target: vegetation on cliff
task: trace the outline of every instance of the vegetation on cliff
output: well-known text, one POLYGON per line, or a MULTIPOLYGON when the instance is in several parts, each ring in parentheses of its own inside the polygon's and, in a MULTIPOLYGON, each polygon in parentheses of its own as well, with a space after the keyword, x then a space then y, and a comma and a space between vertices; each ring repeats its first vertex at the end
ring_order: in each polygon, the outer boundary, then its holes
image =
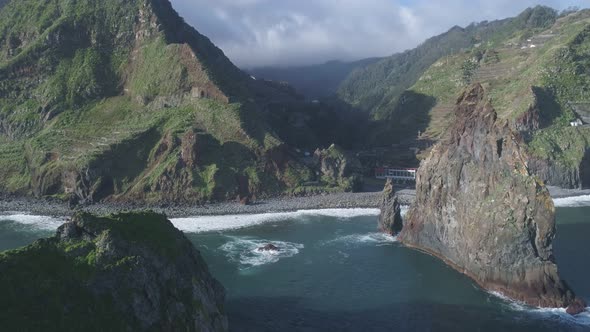
POLYGON ((141 213, 128 213, 99 217, 84 213, 75 215, 72 220, 60 227, 55 237, 40 240, 25 248, 0 253, 0 290, 3 295, 0 301, 0 319, 7 330, 118 331, 129 330, 145 331, 154 330, 227 331, 227 320, 223 312, 224 291, 221 285, 211 277, 204 261, 189 241, 162 215, 145 212, 141 213))
POLYGON ((556 11, 550 8, 538 6, 526 10, 517 17, 496 21, 473 24, 465 28, 454 27, 444 34, 431 38, 416 48, 384 59, 376 63, 355 70, 340 86, 339 94, 342 99, 366 111, 371 112, 376 119, 393 119, 391 112, 406 89, 415 84, 428 68, 440 59, 459 54, 479 44, 493 46, 501 43, 507 38, 516 36, 521 38, 534 32, 552 25, 557 17, 556 11))
POLYGON ((310 180, 285 174, 306 174, 297 170, 305 167, 289 156, 284 145, 268 124, 261 110, 273 100, 294 100, 292 92, 254 80, 234 66, 216 46, 184 22, 173 9, 168 0, 98 1, 8 1, 0 11, 0 192, 69 199, 74 203, 95 202, 100 200, 163 202, 200 202, 235 198, 239 191, 249 191, 252 195, 279 194, 310 180))
POLYGON ((555 209, 548 191, 539 179, 529 171, 523 141, 519 133, 513 130, 508 120, 499 118, 482 86, 477 84, 465 91, 459 100, 455 110, 455 122, 441 142, 435 146, 418 171, 416 199, 409 212, 399 239, 407 245, 424 250, 442 258, 452 266, 470 276, 484 288, 501 293, 534 306, 547 307, 567 307, 580 301, 560 278, 554 259, 552 243, 555 236, 555 209))
MULTIPOLYGON (((342 87, 343 98, 354 104, 366 105, 379 121, 375 122, 367 139, 371 142, 396 142, 413 139, 420 133, 420 140, 435 142, 442 138, 454 121, 453 105, 457 97, 465 87, 474 82, 484 85, 499 117, 509 120, 515 129, 523 134, 530 157, 529 165, 548 184, 566 187, 589 186, 581 180, 590 165, 586 165, 590 148, 590 128, 586 126, 573 127, 569 124, 583 118, 587 125, 590 106, 590 83, 588 57, 588 48, 590 44, 590 10, 570 11, 558 15, 554 10, 544 7, 537 7, 526 11, 517 17, 500 21, 478 23, 463 29, 456 28, 430 40, 408 54, 421 53, 424 57, 414 56, 388 67, 378 68, 376 64, 356 72, 359 80, 367 86, 349 83, 342 87), (397 75, 405 70, 413 70, 412 74, 397 75), (373 70, 381 76, 362 74, 373 70), (422 66, 418 63, 424 59, 428 60, 422 66), (451 41, 463 41, 462 46, 451 41), (399 83, 399 77, 409 81, 399 83), (349 90, 357 94, 346 95, 349 90), (366 98, 375 100, 365 103, 366 98)), ((402 56, 398 55, 379 63, 386 64, 402 56)))

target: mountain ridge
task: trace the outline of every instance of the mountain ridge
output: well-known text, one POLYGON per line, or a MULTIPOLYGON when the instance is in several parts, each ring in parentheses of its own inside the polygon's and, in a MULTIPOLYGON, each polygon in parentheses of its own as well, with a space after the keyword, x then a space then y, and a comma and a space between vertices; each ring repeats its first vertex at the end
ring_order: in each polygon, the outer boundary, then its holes
POLYGON ((464 28, 455 26, 443 34, 430 38, 415 48, 401 53, 395 54, 374 64, 355 71, 342 83, 339 89, 339 96, 345 101, 364 110, 373 114, 376 119, 388 118, 388 112, 403 92, 414 84, 426 69, 442 57, 455 54, 478 43, 484 43, 507 34, 511 34, 516 30, 541 27, 556 19, 558 12, 548 7, 538 6, 526 10, 518 16, 497 21, 474 23, 464 28))
POLYGON ((182 20, 168 0, 100 1, 77 1, 53 0, 45 2, 27 0, 10 2, 0 10, 0 171, 0 190, 6 193, 70 200, 73 204, 103 201, 199 202, 234 199, 239 195, 261 196, 282 194, 315 179, 315 173, 295 159, 268 123, 264 111, 268 103, 297 100, 293 92, 281 86, 253 79, 233 65, 220 49, 182 20))

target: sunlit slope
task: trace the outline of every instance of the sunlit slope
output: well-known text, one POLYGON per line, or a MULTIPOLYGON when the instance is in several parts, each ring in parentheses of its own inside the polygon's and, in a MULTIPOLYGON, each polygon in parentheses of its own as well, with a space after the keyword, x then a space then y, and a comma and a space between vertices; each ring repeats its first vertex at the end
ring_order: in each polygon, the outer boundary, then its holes
POLYGON ((306 180, 306 170, 293 162, 284 153, 282 144, 259 114, 260 101, 282 93, 252 79, 233 65, 220 50, 181 19, 167 0, 100 1, 32 0, 13 0, 0 9, 0 191, 7 193, 54 197, 82 202, 92 202, 101 200, 196 201, 233 198, 239 194, 259 194, 280 192, 306 180))

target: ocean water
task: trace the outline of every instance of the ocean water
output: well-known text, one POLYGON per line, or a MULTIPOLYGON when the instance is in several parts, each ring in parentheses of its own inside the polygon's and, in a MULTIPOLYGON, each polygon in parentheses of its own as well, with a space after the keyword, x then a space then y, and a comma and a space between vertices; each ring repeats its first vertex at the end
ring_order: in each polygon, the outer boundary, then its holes
MULTIPOLYGON (((569 316, 561 309, 539 309, 527 307, 481 289, 468 278, 448 267, 436 258, 404 247, 392 237, 376 232, 378 210, 323 210, 254 216, 234 216, 173 219, 174 224, 186 233, 207 260, 211 271, 226 287, 228 312, 231 331, 590 331, 590 311, 576 317, 569 316), (278 253, 261 252, 256 249, 270 243, 280 248, 278 253)), ((562 276, 579 295, 590 301, 590 251, 588 247, 590 231, 590 199, 567 199, 558 201, 558 235, 555 241, 555 253, 562 276)), ((40 237, 50 236, 62 221, 58 218, 37 217, 20 214, 0 216, 0 250, 18 247, 29 243, 40 237)))

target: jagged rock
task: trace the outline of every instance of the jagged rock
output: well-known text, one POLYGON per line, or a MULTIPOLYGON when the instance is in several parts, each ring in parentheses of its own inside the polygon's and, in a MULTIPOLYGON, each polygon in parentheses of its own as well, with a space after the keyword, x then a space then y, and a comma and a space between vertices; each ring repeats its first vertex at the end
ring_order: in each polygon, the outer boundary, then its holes
POLYGON ((583 185, 582 179, 580 173, 583 168, 583 164, 578 167, 569 167, 550 159, 542 159, 534 157, 529 157, 527 161, 528 167, 531 173, 539 177, 542 181, 548 185, 571 189, 582 189, 583 185))
POLYGON ((409 212, 399 239, 405 244, 431 253, 472 278, 485 289, 496 291, 534 306, 547 307, 566 307, 576 302, 574 293, 559 276, 553 253, 552 244, 555 234, 555 209, 551 198, 543 183, 530 173, 527 167, 522 140, 506 121, 500 119, 486 98, 483 86, 476 84, 460 97, 456 109, 456 122, 444 139, 434 147, 430 155, 422 164, 418 173, 416 200, 409 212))
POLYGON ((22 249, 0 253, 0 305, 3 309, 0 313, 3 329, 12 330, 149 331, 227 331, 227 319, 223 311, 224 293, 223 287, 210 275, 206 264, 191 242, 162 215, 147 212, 122 214, 105 217, 96 217, 89 214, 78 214, 58 229, 56 236, 38 241, 22 249))
POLYGON ((263 247, 258 248, 257 250, 260 251, 270 251, 274 252, 279 251, 279 248, 276 246, 272 244, 268 244, 263 247))
POLYGON ((587 305, 585 301, 581 299, 577 299, 567 308, 566 312, 571 315, 575 315, 581 313, 585 311, 587 305))
POLYGON ((383 193, 383 197, 380 206, 381 210, 381 214, 379 218, 379 229, 384 232, 394 235, 399 233, 403 227, 403 221, 401 215, 401 206, 398 198, 394 190, 393 183, 390 178, 386 184, 383 193))

